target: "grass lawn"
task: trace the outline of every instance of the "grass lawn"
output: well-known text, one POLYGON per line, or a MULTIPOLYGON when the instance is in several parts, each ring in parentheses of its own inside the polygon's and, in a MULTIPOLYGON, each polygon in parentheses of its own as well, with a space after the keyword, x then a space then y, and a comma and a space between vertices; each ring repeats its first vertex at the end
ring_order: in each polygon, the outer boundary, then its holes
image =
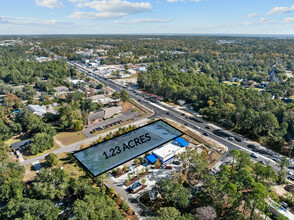
POLYGON ((9 139, 10 140, 5 141, 5 143, 8 147, 9 146, 14 143, 21 141, 21 140, 13 137, 9 139))
POLYGON ((76 132, 62 132, 58 133, 55 137, 58 141, 65 145, 68 145, 82 140, 86 138, 86 136, 81 132, 83 131, 80 131, 76 132))
POLYGON ((30 165, 26 165, 25 168, 25 172, 23 180, 25 182, 32 180, 36 177, 36 172, 33 167, 32 164, 28 164, 30 165))
POLYGON ((59 160, 57 166, 58 167, 63 167, 63 168, 66 172, 70 174, 70 176, 76 179, 77 179, 81 176, 85 176, 85 172, 79 167, 76 160, 68 153, 62 153, 57 155, 59 160))

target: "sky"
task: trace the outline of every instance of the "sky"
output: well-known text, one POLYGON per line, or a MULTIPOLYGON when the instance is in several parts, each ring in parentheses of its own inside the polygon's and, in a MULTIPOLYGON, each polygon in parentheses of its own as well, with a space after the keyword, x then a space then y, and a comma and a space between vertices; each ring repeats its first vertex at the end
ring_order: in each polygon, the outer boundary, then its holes
POLYGON ((135 0, 19 0, 0 0, 0 35, 19 34, 271 34, 294 35, 294 0, 135 0))

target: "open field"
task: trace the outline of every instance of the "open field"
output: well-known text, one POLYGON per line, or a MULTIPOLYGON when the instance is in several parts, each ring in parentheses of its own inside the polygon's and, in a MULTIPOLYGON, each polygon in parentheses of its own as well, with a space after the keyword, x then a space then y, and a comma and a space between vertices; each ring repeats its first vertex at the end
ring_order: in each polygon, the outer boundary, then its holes
POLYGON ((68 145, 82 140, 86 138, 86 136, 82 133, 84 132, 80 131, 78 132, 61 132, 56 135, 55 138, 64 145, 68 145))

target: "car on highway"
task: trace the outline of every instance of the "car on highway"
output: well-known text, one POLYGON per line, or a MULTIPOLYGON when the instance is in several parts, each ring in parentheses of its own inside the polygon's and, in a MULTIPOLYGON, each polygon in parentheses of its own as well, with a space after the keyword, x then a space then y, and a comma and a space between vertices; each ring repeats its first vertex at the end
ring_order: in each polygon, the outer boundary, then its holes
POLYGON ((273 158, 274 161, 278 162, 282 161, 278 158, 277 157, 273 158))
POLYGON ((210 129, 210 127, 209 126, 205 126, 206 129, 210 129))
POLYGON ((207 132, 204 132, 203 135, 208 136, 209 136, 207 132))
POLYGON ((196 129, 200 129, 200 127, 196 125, 193 127, 196 129))
POLYGON ((185 116, 185 114, 183 113, 180 115, 185 116))
POLYGON ((250 156, 254 158, 258 158, 258 157, 255 153, 251 153, 250 156))
POLYGON ((166 112, 166 114, 171 114, 168 112, 166 112))
POLYGON ((184 123, 185 126, 189 126, 188 123, 184 123))
POLYGON ((230 136, 229 135, 228 139, 233 141, 234 139, 235 141, 234 137, 230 136))

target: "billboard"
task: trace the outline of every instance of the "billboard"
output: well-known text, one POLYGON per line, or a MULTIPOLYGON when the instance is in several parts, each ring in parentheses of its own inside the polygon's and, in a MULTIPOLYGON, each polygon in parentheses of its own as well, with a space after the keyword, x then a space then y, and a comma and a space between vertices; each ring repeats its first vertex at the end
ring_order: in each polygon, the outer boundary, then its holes
POLYGON ((179 130, 165 122, 161 120, 151 123, 124 134, 90 147, 79 151, 74 153, 73 156, 95 177, 116 167, 132 159, 172 140, 184 134, 179 130))

